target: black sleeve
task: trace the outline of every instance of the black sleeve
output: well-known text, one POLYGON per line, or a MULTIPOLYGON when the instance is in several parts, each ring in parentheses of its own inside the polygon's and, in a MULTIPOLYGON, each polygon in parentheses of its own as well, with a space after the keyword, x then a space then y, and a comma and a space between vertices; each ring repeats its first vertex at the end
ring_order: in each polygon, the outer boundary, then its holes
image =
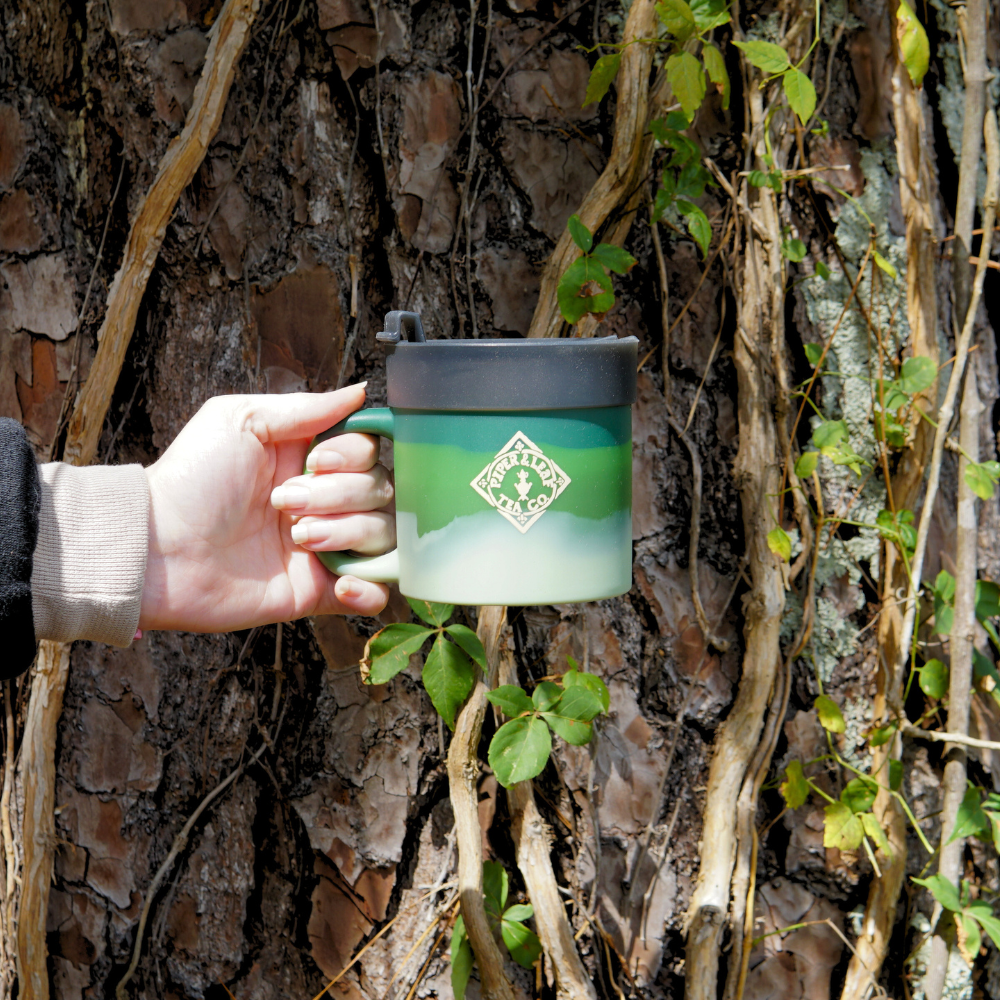
POLYGON ((38 536, 38 524, 41 493, 39 477, 32 449, 20 424, 9 418, 0 418, 0 679, 13 678, 28 668, 34 657, 36 648, 30 586, 33 556, 38 536))

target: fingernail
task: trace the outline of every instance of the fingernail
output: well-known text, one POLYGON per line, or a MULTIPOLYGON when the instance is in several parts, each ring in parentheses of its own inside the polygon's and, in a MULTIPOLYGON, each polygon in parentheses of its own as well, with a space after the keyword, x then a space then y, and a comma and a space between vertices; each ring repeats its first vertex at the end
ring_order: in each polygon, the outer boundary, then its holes
POLYGON ((362 588, 358 582, 354 580, 346 580, 341 586, 341 593, 343 597, 357 597, 362 595, 362 588))
POLYGON ((301 545, 310 541, 310 530, 308 525, 301 522, 298 522, 291 527, 291 539, 297 544, 301 545))
POLYGON ((309 500, 310 492, 306 486, 282 486, 276 487, 271 496, 272 506, 279 509, 296 509, 305 506, 309 500))
POLYGON ((336 452, 321 452, 313 451, 308 456, 306 462, 306 467, 308 471, 315 472, 332 472, 337 471, 344 466, 344 457, 340 454, 336 452))

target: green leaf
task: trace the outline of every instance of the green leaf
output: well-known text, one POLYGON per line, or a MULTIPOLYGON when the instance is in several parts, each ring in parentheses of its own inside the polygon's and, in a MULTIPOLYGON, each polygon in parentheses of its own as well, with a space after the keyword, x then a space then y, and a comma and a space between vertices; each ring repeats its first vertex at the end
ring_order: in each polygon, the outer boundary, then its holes
POLYGON ((501 924, 501 933, 505 944, 511 956, 518 964, 527 969, 532 969, 541 952, 541 944, 537 935, 522 923, 515 920, 509 920, 505 918, 501 924))
POLYGON ((572 686, 566 690, 558 702, 547 711, 542 711, 542 716, 557 735, 573 745, 583 745, 589 742, 592 736, 591 720, 603 712, 603 707, 599 695, 584 686, 572 686))
POLYGON ((849 807, 842 802, 834 802, 825 806, 824 839, 824 847, 832 847, 848 851, 854 851, 860 846, 864 832, 861 821, 849 807))
POLYGON ((947 694, 949 682, 949 667, 937 658, 926 661, 919 670, 918 682, 921 690, 929 697, 940 700, 947 694))
POLYGON ((815 446, 821 449, 833 446, 848 437, 848 429, 845 420, 825 420, 820 423, 813 432, 812 439, 815 446))
POLYGON ((780 784, 779 790, 788 808, 794 810, 802 806, 808 798, 810 789, 803 772, 801 761, 793 759, 785 769, 785 781, 780 784))
POLYGON ((759 188, 765 186, 768 182, 768 174, 760 170, 754 170, 749 172, 747 177, 747 181, 751 186, 759 188))
POLYGON ((487 664, 485 650, 477 635, 468 627, 458 623, 446 626, 445 630, 480 667, 483 671, 487 671, 487 664))
POLYGON ((798 478, 802 479, 810 477, 816 469, 818 464, 819 454, 817 451, 805 451, 796 462, 794 468, 795 474, 798 478))
POLYGON ((831 272, 828 266, 822 261, 817 261, 815 264, 815 274, 825 281, 829 280, 831 276, 831 272))
POLYGON ((475 669, 472 661, 460 647, 439 634, 428 655, 422 673, 422 682, 435 708, 442 717, 450 729, 454 729, 456 712, 467 698, 475 679, 475 669))
POLYGON ((977 580, 975 591, 975 613, 978 620, 982 622, 994 617, 1000 616, 1000 586, 991 581, 977 580))
POLYGON ((879 512, 876 521, 876 528, 881 536, 901 547, 909 554, 913 553, 916 543, 917 535, 916 530, 912 528, 913 512, 904 509, 894 513, 884 509, 879 512))
POLYGON ((688 230, 699 246, 705 258, 711 243, 711 226, 703 210, 689 201, 679 198, 676 203, 680 213, 686 217, 688 230))
POLYGON ((465 993, 472 969, 473 963, 473 955, 466 931, 463 918, 459 916, 456 920, 451 939, 451 981, 455 1000, 464 1000, 465 993))
POLYGON ((661 0, 656 6, 656 11, 660 19, 669 33, 675 36, 679 42, 684 43, 696 30, 696 22, 690 6, 683 0, 661 0))
POLYGON ((692 0, 690 5, 699 31, 706 32, 716 27, 729 23, 730 17, 726 0, 692 0))
POLYGON ((453 615, 455 605, 451 604, 434 603, 407 597, 407 601, 413 610, 421 620, 436 627, 441 627, 453 615))
POLYGON ((982 942, 982 937, 980 927, 975 918, 971 914, 963 913, 958 915, 965 936, 964 949, 970 963, 974 961, 980 950, 982 942))
POLYGON ((902 781, 904 774, 902 762, 898 760, 890 760, 889 765, 889 786, 891 790, 898 791, 902 785, 902 781))
POLYGON ((807 249, 804 243, 798 238, 783 241, 781 248, 781 253, 789 260, 796 263, 802 261, 807 253, 807 249))
POLYGON ((936 900, 946 909, 952 912, 959 912, 962 908, 957 889, 950 881, 940 874, 936 874, 925 879, 910 877, 913 882, 928 889, 936 900))
POLYGON ((683 51, 674 54, 669 57, 666 64, 666 75, 673 93, 690 121, 702 103, 706 90, 705 73, 700 63, 691 53, 683 51))
POLYGON ((489 747, 488 760, 499 782, 507 788, 518 782, 536 777, 544 768, 551 751, 551 737, 548 725, 540 718, 534 716, 515 719, 506 723, 496 732, 489 747))
POLYGON ((532 695, 532 701, 535 709, 542 711, 550 709, 560 700, 563 695, 563 689, 557 684, 550 681, 542 681, 536 687, 532 695))
POLYGON ((716 87, 721 96, 721 106, 724 111, 729 108, 730 98, 730 82, 723 57, 719 49, 711 43, 704 43, 702 49, 702 59, 709 78, 716 87))
POLYGON ((488 700, 510 718, 515 718, 527 712, 534 712, 533 702, 520 687, 513 685, 502 685, 487 693, 488 700))
POLYGON ((572 214, 567 222, 567 228, 574 242, 578 248, 586 254, 591 251, 593 244, 593 238, 591 233, 588 228, 584 225, 577 214, 572 214))
POLYGON ((893 736, 897 727, 895 721, 888 724, 874 729, 869 738, 870 745, 874 747, 880 746, 888 743, 893 736))
POLYGON ((703 196, 706 185, 713 184, 711 176, 698 160, 689 160, 683 167, 677 178, 675 189, 675 195, 686 200, 693 200, 703 196))
POLYGON ((766 41, 754 40, 752 41, 733 41, 734 45, 742 50, 748 61, 768 75, 782 73, 790 67, 787 52, 780 46, 766 41))
POLYGON ((895 280, 897 276, 897 269, 877 251, 873 249, 872 256, 877 266, 891 278, 895 280))
POLYGON ((934 599, 935 631, 941 635, 950 635, 954 621, 954 613, 953 604, 955 593, 955 581, 952 575, 943 569, 936 578, 933 590, 934 599))
POLYGON ((371 664, 364 683, 373 684, 385 684, 408 665, 410 655, 418 651, 433 631, 417 624, 399 623, 385 627, 369 639, 365 649, 364 662, 371 664))
POLYGON ((622 248, 606 243, 601 243, 593 251, 593 257, 611 271, 618 274, 625 274, 638 263, 635 258, 622 248))
POLYGON ((982 927, 987 933, 997 948, 1000 949, 1000 921, 995 917, 976 914, 976 918, 982 927))
POLYGON ((795 68, 787 69, 782 78, 783 88, 792 109, 799 118, 803 125, 807 124, 815 110, 817 99, 816 92, 811 80, 806 74, 795 68))
POLYGON ((778 526, 769 532, 767 536, 767 542, 769 550, 785 562, 789 561, 791 556, 791 540, 787 533, 778 526))
POLYGON ((869 812, 864 812, 860 817, 864 832, 870 839, 874 841, 879 850, 888 857, 891 857, 892 853, 886 833, 873 813, 869 812))
POLYGON ((945 603, 953 603, 956 591, 956 582, 954 577, 946 570, 940 570, 936 577, 934 584, 934 590, 935 596, 945 603))
POLYGON ((567 657, 573 668, 563 675, 562 682, 565 689, 577 685, 584 686, 598 696, 604 712, 608 712, 610 707, 610 696, 607 686, 601 678, 593 674, 577 671, 574 659, 567 657))
POLYGON ((954 609, 947 605, 942 604, 936 607, 935 622, 935 632, 939 635, 946 636, 950 636, 954 625, 954 609))
MULTIPOLYGON (((917 394, 932 386, 937 377, 937 366, 931 358, 924 356, 916 356, 905 359, 902 365, 899 379, 895 382, 900 391, 911 396, 917 394)), ((898 408, 892 406, 887 401, 886 405, 888 409, 898 408)))
POLYGON ((557 294, 561 315, 569 324, 576 324, 589 312, 601 317, 613 306, 615 301, 612 282, 601 263, 589 255, 583 255, 571 264, 560 280, 557 289, 557 294))
POLYGON ((619 69, 621 60, 621 52, 602 56, 596 62, 591 71, 586 91, 583 107, 595 102, 600 102, 607 93, 619 69))
POLYGON ((839 706, 830 698, 825 695, 819 695, 816 699, 814 705, 820 723, 824 729, 836 734, 845 733, 846 724, 839 706))
POLYGON ((823 345, 818 343, 806 343, 804 346, 804 351, 809 364, 813 367, 818 366, 823 355, 823 345))
POLYGON ((925 31, 911 7, 904 0, 900 0, 896 15, 896 35, 904 64, 915 87, 920 88, 929 65, 929 42, 925 31))
POLYGON ((990 500, 993 496, 995 491, 996 477, 991 475, 987 463, 976 463, 968 462, 965 467, 964 474, 964 480, 967 486, 982 500, 990 500))
POLYGON ((841 801, 856 813, 863 813, 868 811, 874 802, 878 788, 877 782, 868 778, 856 777, 847 783, 840 796, 841 801))
POLYGON ((991 830, 990 819, 983 810, 981 790, 969 784, 964 794, 963 799, 957 811, 954 829, 948 843, 973 836, 988 840, 991 830))
POLYGON ((484 903, 489 915, 498 923, 506 908, 509 888, 509 879, 505 868, 500 862, 486 861, 483 864, 483 885, 484 903))
POLYGON ((531 918, 534 913, 533 906, 529 904, 515 904, 507 908, 503 915, 503 919, 514 921, 523 921, 531 918))

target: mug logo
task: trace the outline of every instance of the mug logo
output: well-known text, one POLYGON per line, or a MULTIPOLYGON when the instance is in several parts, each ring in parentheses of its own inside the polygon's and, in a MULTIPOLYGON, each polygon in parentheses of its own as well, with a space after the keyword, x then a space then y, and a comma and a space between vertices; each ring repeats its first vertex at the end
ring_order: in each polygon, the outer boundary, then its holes
POLYGON ((527 531, 571 482, 570 478, 525 435, 519 430, 470 484, 482 497, 522 533, 527 531))

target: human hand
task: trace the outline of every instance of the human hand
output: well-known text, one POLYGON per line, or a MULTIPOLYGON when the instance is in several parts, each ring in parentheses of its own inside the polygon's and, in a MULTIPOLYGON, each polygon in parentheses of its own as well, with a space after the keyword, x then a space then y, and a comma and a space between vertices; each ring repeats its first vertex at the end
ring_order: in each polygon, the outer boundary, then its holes
POLYGON ((393 497, 391 478, 378 461, 377 439, 350 433, 326 441, 309 456, 314 476, 300 476, 311 437, 337 423, 364 403, 363 384, 324 394, 234 395, 211 398, 188 423, 160 459, 146 470, 151 495, 150 541, 139 628, 213 632, 228 631, 315 614, 379 614, 389 598, 387 587, 347 576, 335 577, 309 552, 292 541, 293 517, 307 514, 294 524, 296 536, 308 535, 311 549, 355 549, 369 554, 389 550, 395 543, 393 519, 379 512, 393 497), (289 487, 310 486, 310 498, 297 507, 289 487))

